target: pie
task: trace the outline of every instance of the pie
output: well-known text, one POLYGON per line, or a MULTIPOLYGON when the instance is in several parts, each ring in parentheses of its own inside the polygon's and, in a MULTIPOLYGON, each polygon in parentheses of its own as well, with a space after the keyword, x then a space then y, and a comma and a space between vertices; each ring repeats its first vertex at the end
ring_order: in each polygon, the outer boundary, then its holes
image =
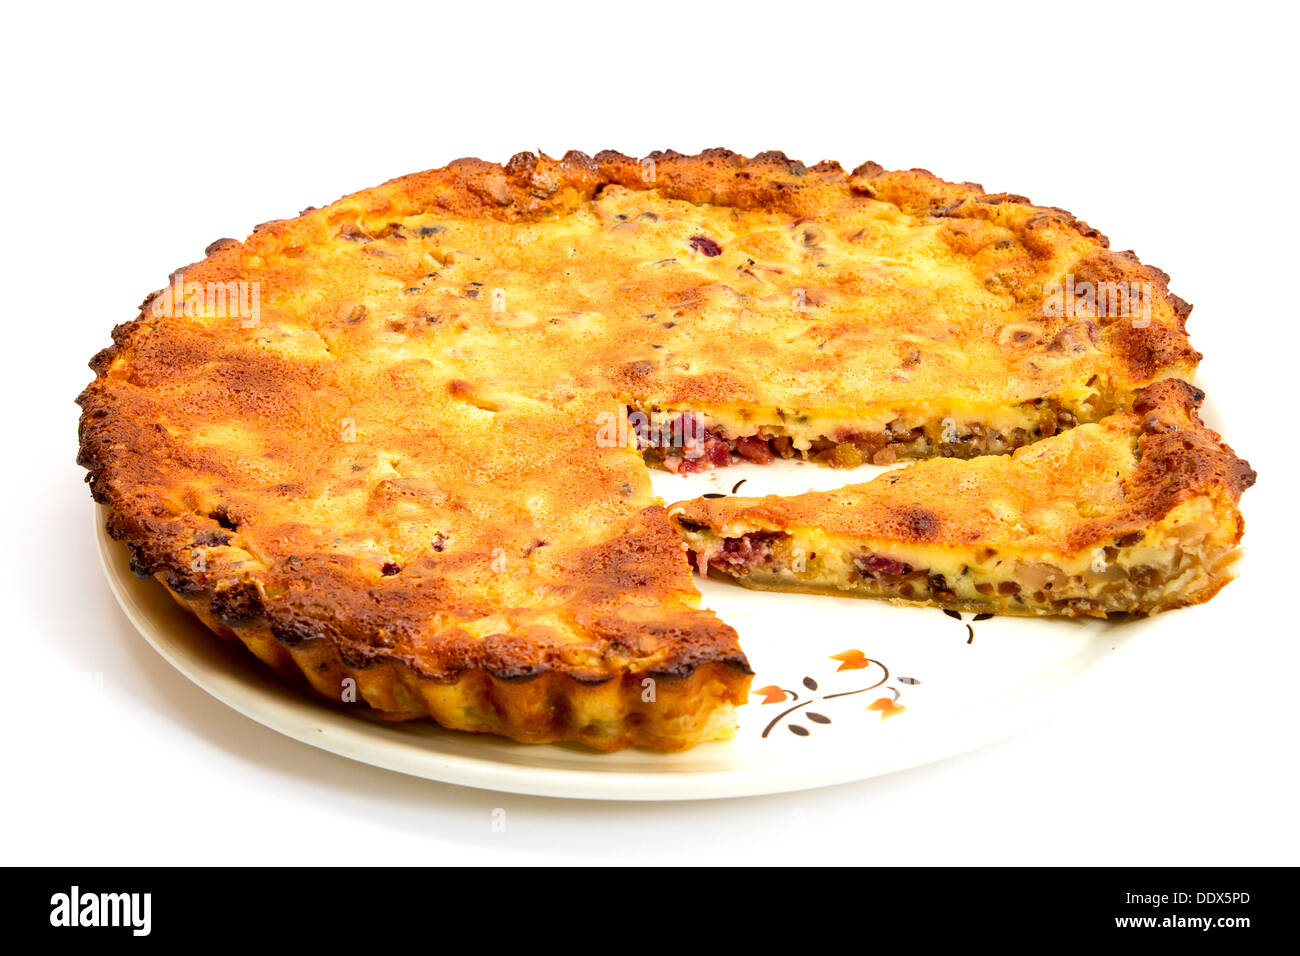
POLYGON ((1147 614, 1209 600, 1228 580, 1243 528, 1236 503, 1255 475, 1196 415, 1202 394, 1183 382, 1167 380, 1139 392, 1133 408, 1002 455, 967 461, 935 458, 887 473, 867 483, 789 497, 699 499, 674 505, 669 512, 700 572, 719 571, 754 589, 838 591, 966 611, 1023 614, 1147 614))
POLYGON ((431 717, 444 726, 533 742, 575 741, 607 751, 637 744, 672 751, 730 734, 752 675, 734 631, 700 606, 681 536, 713 567, 738 528, 837 542, 840 569, 821 550, 809 578, 788 581, 776 558, 749 566, 746 581, 840 587, 865 548, 898 562, 851 586, 896 597, 925 570, 925 587, 909 597, 998 610, 1147 611, 1207 599, 1222 582, 1242 525, 1235 501, 1251 474, 1196 418, 1188 387, 1199 359, 1184 331, 1190 306, 1168 291, 1167 277, 1064 211, 913 171, 798 164, 775 152, 751 158, 713 149, 700 154, 516 156, 504 166, 469 159, 406 177, 209 246, 204 259, 175 273, 91 362, 97 377, 81 395, 80 463, 137 575, 154 578, 213 630, 337 701, 361 700, 389 719, 431 717), (683 504, 673 516, 651 492, 645 463, 682 472, 792 456, 834 466, 934 458, 842 495, 870 505, 858 521, 827 499, 683 504), (1001 544, 1013 565, 953 574, 978 532, 1001 544), (1030 555, 1052 558, 1067 584, 1041 602, 1028 587, 1030 555), (1124 574, 1122 588, 1071 575, 1097 547, 1124 574), (1021 490, 1035 475, 1058 492, 1056 510, 1041 515, 1021 490), (1076 514, 1062 504, 1067 485, 1082 495, 1076 514), (1043 462, 1055 455, 1078 472, 1059 473, 1043 462), (950 482, 972 492, 950 503, 950 482))

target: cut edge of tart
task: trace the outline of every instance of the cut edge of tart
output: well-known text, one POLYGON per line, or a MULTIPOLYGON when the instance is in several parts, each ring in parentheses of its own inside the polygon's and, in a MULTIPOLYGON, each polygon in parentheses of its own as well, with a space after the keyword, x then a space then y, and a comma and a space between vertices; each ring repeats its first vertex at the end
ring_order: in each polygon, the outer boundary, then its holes
POLYGON ((626 411, 628 432, 635 435, 649 465, 675 473, 697 473, 744 462, 766 464, 779 459, 796 459, 836 468, 852 468, 867 464, 886 466, 898 461, 938 457, 967 459, 989 454, 1005 454, 1083 423, 1091 423, 1132 406, 1133 393, 1106 393, 1091 382, 1070 399, 1061 395, 1035 399, 1008 407, 968 404, 958 407, 940 404, 902 409, 894 405, 882 410, 851 409, 806 411, 776 408, 758 409, 629 407, 626 411))
POLYGON ((1164 382, 1139 393, 1133 410, 1073 429, 1003 457, 921 461, 859 485, 786 497, 697 499, 672 505, 669 512, 699 573, 717 572, 755 589, 820 591, 977 612, 1106 616, 1117 612, 1143 615, 1207 601, 1230 580, 1244 524, 1236 503, 1256 476, 1196 415, 1201 393, 1182 382, 1164 382))

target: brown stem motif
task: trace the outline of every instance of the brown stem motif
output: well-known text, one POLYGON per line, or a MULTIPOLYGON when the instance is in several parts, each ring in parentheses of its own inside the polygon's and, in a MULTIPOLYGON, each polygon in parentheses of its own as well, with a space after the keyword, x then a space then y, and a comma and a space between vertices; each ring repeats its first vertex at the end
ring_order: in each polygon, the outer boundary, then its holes
MULTIPOLYGON (((865 693, 884 685, 890 676, 889 668, 881 662, 867 657, 857 650, 844 652, 832 658, 843 661, 839 669, 861 669, 873 665, 878 666, 882 673, 880 679, 868 685, 851 690, 826 694, 818 693, 820 689, 818 682, 812 676, 804 676, 802 684, 812 695, 777 714, 763 729, 761 737, 768 738, 772 731, 793 714, 803 710, 802 718, 811 724, 826 725, 832 723, 832 718, 821 712, 808 709, 812 704, 820 702, 825 703, 865 693)), ((765 704, 787 700, 799 701, 801 695, 797 690, 771 685, 754 692, 766 694, 765 704)), ((804 724, 790 721, 785 725, 791 733, 800 737, 808 737, 812 730, 804 724)), ((915 678, 906 678, 905 683, 920 684, 915 678)), ((896 689, 890 688, 896 702, 900 693, 896 689)))
MULTIPOLYGON (((837 671, 864 669, 874 665, 881 669, 882 676, 874 683, 852 690, 818 695, 819 685, 813 677, 805 676, 802 681, 805 691, 814 695, 801 700, 800 691, 775 684, 756 689, 752 693, 764 695, 762 705, 791 701, 795 703, 772 718, 763 729, 761 737, 765 739, 783 722, 791 733, 799 737, 809 737, 812 728, 786 718, 802 711, 802 719, 814 725, 826 725, 832 723, 832 718, 821 712, 809 709, 812 704, 855 696, 884 686, 890 677, 890 671, 883 662, 866 656, 860 649, 850 649, 831 656, 832 660, 840 661, 837 671)), ((903 713, 907 708, 900 703, 901 691, 898 687, 886 686, 891 696, 877 698, 864 709, 880 713, 882 720, 903 713)), ((967 623, 961 613, 950 609, 943 609, 945 615, 964 624, 967 634, 966 644, 973 644, 975 633, 972 623, 967 623)), ((916 677, 898 677, 898 683, 913 686, 922 683, 916 677)), ((982 612, 971 615, 971 622, 982 622, 994 616, 989 613, 982 612)))

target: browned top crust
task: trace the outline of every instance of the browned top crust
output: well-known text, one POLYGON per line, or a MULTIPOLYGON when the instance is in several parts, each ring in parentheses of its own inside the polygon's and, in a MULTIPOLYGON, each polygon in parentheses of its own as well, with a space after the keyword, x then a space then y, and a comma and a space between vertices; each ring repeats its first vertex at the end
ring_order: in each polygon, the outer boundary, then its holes
POLYGON ((172 353, 178 361, 144 386, 121 382, 105 406, 87 409, 81 462, 91 469, 94 497, 110 507, 108 532, 132 546, 132 567, 140 576, 159 574, 179 596, 208 598, 214 617, 231 628, 265 620, 275 637, 290 647, 322 636, 338 645, 347 664, 397 659, 420 676, 447 681, 479 668, 506 679, 554 670, 584 681, 600 681, 622 671, 685 675, 701 662, 722 661, 746 667, 733 631, 699 606, 677 539, 651 495, 644 466, 634 451, 593 447, 592 405, 580 399, 549 406, 512 396, 490 413, 459 399, 421 367, 342 368, 334 362, 250 364, 248 352, 226 353, 222 337, 200 335, 172 353), (355 426, 354 442, 340 436, 355 426))
POLYGON ((1235 506, 1243 491, 1254 483, 1255 472, 1200 421, 1197 412, 1204 393, 1182 381, 1164 381, 1139 392, 1133 409, 1017 450, 1013 455, 970 460, 934 459, 890 472, 868 483, 788 497, 696 499, 674 505, 670 513, 677 524, 690 530, 706 526, 726 535, 755 529, 788 530, 811 528, 848 539, 965 548, 978 545, 1058 557, 1078 554, 1140 532, 1146 534, 1181 504, 1202 496, 1214 500, 1213 514, 1231 525, 1224 536, 1235 542, 1240 536, 1240 518, 1235 506))
POLYGON ((705 661, 747 666, 732 631, 700 608, 685 562, 635 452, 598 446, 596 419, 620 401, 706 406, 768 406, 829 411, 891 402, 1014 405, 1085 387, 1127 393, 1161 378, 1190 376, 1199 357, 1186 340, 1187 303, 1168 292, 1166 275, 1108 247, 1104 236, 1066 212, 917 171, 889 172, 869 162, 846 174, 835 162, 806 166, 773 152, 749 159, 722 149, 689 157, 666 151, 638 161, 617 153, 515 156, 505 166, 469 159, 390 182, 208 247, 206 259, 175 274, 181 293, 156 292, 91 363, 97 377, 82 394, 81 455, 95 499, 109 507, 109 532, 130 545, 138 574, 160 574, 178 595, 202 598, 227 625, 262 619, 285 644, 324 636, 351 661, 395 660, 438 680, 480 667, 507 678, 552 670, 593 682, 626 671, 683 674, 705 661), (1043 287, 1070 274, 1078 281, 1149 282, 1155 291, 1149 325, 1089 313, 1046 318, 1043 287), (239 283, 256 283, 261 305, 254 324, 212 294, 239 295, 239 283))
POLYGON ((1191 306, 1167 291, 1167 276, 1128 253, 1110 251, 1105 236, 1061 209, 1033 206, 1021 196, 985 193, 977 184, 949 184, 923 170, 888 172, 869 162, 846 174, 835 162, 808 167, 772 152, 748 159, 723 149, 691 157, 659 152, 639 161, 616 153, 570 153, 558 161, 522 152, 504 166, 470 159, 391 181, 290 220, 263 224, 244 243, 219 239, 203 262, 184 270, 187 282, 261 278, 267 305, 287 311, 327 302, 342 315, 316 314, 324 329, 350 319, 356 306, 383 303, 384 319, 404 326, 436 320, 419 335, 429 345, 470 351, 498 377, 533 393, 556 379, 664 405, 766 405, 805 410, 839 409, 890 400, 897 404, 933 402, 952 395, 971 404, 1013 405, 1085 386, 1129 392, 1163 376, 1190 379, 1200 355, 1189 346, 1184 325, 1191 306), (1050 285, 1146 283, 1152 294, 1149 324, 1105 314, 1079 298, 1064 316, 1044 315, 1050 285))

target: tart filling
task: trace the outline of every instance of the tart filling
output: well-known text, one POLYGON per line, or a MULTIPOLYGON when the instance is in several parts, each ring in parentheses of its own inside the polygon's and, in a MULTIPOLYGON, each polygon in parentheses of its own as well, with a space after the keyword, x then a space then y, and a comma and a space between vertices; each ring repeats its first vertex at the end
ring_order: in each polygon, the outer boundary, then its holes
POLYGON ((931 604, 955 609, 999 613, 1107 616, 1112 613, 1146 614, 1187 604, 1193 598, 1219 590, 1235 557, 1235 526, 1226 527, 1217 519, 1210 499, 1197 499, 1173 512, 1150 536, 1140 530, 1073 554, 1032 553, 984 547, 968 550, 884 540, 853 540, 808 529, 788 531, 730 525, 721 534, 681 516, 676 518, 693 565, 700 574, 721 573, 757 589, 841 592, 911 604, 931 604))
POLYGON ((887 465, 901 459, 964 458, 1007 453, 1080 424, 1094 422, 1126 406, 1125 397, 1090 384, 1075 395, 1036 399, 1010 407, 941 404, 933 408, 864 410, 796 411, 781 409, 714 409, 709 411, 637 407, 627 412, 628 432, 648 463, 674 473, 695 473, 746 461, 764 465, 776 459, 801 459, 832 467, 853 468, 864 464, 887 465))

